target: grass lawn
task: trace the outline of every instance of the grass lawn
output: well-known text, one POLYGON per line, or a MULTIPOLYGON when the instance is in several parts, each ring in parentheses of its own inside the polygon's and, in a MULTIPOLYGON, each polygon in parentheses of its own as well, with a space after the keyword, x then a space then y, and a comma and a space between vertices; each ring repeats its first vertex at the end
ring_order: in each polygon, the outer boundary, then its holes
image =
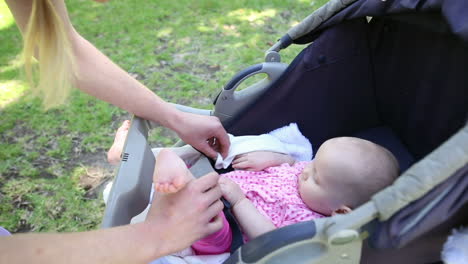
MULTIPOLYGON (((105 4, 84 0, 68 0, 67 4, 72 21, 78 31, 120 66, 163 98, 169 101, 197 107, 210 108, 212 99, 226 82, 238 71, 250 65, 262 62, 265 51, 293 25, 327 1, 279 0, 236 1, 190 0, 171 1, 115 0, 105 4)), ((0 1, 0 225, 14 232, 39 231, 77 231, 99 227, 104 208, 100 192, 101 184, 112 177, 115 168, 106 164, 105 155, 113 140, 114 132, 123 120, 130 118, 130 114, 78 91, 74 92, 66 106, 44 112, 38 99, 30 96, 28 84, 20 77, 18 56, 21 48, 21 36, 4 1, 0 1)), ((166 146, 175 142, 174 133, 163 128, 154 130, 150 138, 155 146, 166 146)), ((303 47, 289 47, 282 53, 283 61, 290 62, 303 47)))

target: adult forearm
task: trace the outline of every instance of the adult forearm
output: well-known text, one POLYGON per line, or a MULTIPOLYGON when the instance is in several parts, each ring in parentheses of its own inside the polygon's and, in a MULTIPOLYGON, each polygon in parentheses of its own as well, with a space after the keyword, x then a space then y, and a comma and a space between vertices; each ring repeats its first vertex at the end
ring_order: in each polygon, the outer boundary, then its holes
MULTIPOLYGON (((75 85, 85 92, 144 118, 156 122, 173 129, 179 122, 181 113, 163 100, 136 80, 114 63, 79 34, 70 23, 67 11, 63 0, 52 0, 52 4, 63 22, 65 30, 68 32, 74 55, 76 68, 74 72, 76 76, 75 85)), ((12 12, 21 31, 24 33, 31 13, 32 5, 32 0, 7 0, 7 4, 12 12)))
POLYGON ((167 127, 172 128, 179 122, 180 112, 132 77, 103 54, 89 42, 74 31, 71 35, 76 60, 77 74, 75 83, 78 88, 87 93, 93 96, 117 106, 143 118, 159 123, 167 127))
POLYGON ((234 215, 235 215, 243 232, 247 235, 250 240, 265 233, 273 230, 276 228, 272 222, 258 211, 252 203, 251 201, 246 198, 242 198, 233 208, 234 215))
POLYGON ((0 263, 45 263, 49 264, 60 263, 66 263, 70 264, 95 263, 103 264, 108 263, 147 263, 166 253, 154 243, 148 241, 157 241, 156 237, 148 238, 148 227, 143 224, 137 224, 137 225, 92 231, 80 233, 56 234, 26 234, 0 238, 0 263))

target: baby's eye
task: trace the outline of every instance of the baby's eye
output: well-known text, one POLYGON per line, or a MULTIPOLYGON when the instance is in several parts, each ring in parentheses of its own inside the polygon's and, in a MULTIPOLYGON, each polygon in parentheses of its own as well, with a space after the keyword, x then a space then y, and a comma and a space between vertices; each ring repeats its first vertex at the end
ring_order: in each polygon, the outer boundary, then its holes
POLYGON ((314 182, 314 183, 318 185, 318 183, 315 177, 311 177, 314 182))
POLYGON ((317 173, 317 171, 315 165, 313 165, 312 170, 312 174, 311 172, 312 177, 311 177, 313 181, 317 184, 318 184, 317 177, 316 179, 317 173))

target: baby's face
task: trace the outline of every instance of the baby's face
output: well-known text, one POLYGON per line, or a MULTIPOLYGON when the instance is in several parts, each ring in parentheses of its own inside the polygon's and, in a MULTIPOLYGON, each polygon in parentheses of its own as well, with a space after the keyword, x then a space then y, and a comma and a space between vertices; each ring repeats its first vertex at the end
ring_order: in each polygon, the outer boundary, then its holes
POLYGON ((349 192, 348 182, 357 180, 350 177, 354 177, 348 174, 339 165, 356 158, 356 153, 348 151, 341 151, 337 145, 328 143, 321 146, 317 152, 314 160, 306 166, 299 178, 299 192, 303 201, 307 204, 310 209, 325 215, 331 215, 332 213, 351 199, 349 192))
POLYGON ((320 164, 316 159, 305 167, 299 178, 299 192, 303 201, 308 207, 314 211, 318 212, 325 215, 331 215, 334 210, 335 199, 335 195, 336 189, 330 182, 326 174, 321 172, 320 164))

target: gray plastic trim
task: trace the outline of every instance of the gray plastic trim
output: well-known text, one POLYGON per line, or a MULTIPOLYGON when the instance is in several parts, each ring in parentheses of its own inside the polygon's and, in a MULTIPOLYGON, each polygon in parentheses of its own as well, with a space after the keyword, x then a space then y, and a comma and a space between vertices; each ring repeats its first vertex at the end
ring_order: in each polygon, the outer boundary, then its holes
POLYGON ((185 112, 202 115, 206 115, 208 116, 212 115, 212 110, 203 109, 195 108, 183 105, 173 103, 169 103, 178 109, 179 110, 185 112))
POLYGON ((240 76, 236 75, 236 82, 232 84, 232 79, 230 82, 229 89, 223 89, 218 97, 213 114, 219 118, 223 123, 230 119, 249 105, 266 91, 267 88, 280 77, 288 65, 280 62, 264 62, 259 70, 252 72, 248 71, 245 76, 240 76), (240 91, 235 91, 241 83, 250 77, 264 72, 268 77, 240 91))
POLYGON ((262 235, 249 242, 249 243, 240 248, 241 252, 241 258, 248 263, 254 263, 270 253, 280 249, 292 243, 296 243, 300 241, 312 238, 316 233, 315 223, 312 221, 306 221, 308 222, 303 222, 277 229, 272 232, 262 235))
POLYGON ((462 128, 445 142, 422 160, 412 166, 407 170, 390 186, 381 191, 372 197, 372 200, 375 204, 379 212, 380 221, 385 221, 398 211, 412 202, 420 198, 436 186, 448 178, 468 163, 468 125, 462 128))
POLYGON ((324 5, 319 8, 300 22, 300 23, 288 30, 287 34, 293 41, 307 34, 319 26, 325 21, 335 14, 342 10, 358 0, 331 0, 324 5))
MULTIPOLYGON (((124 146, 124 150, 119 170, 112 186, 111 192, 108 199, 102 225, 103 228, 121 225, 128 224, 133 217, 141 213, 146 206, 148 205, 151 191, 152 179, 155 163, 155 157, 161 148, 150 149, 147 143, 146 137, 149 127, 147 122, 140 118, 134 117, 132 121, 127 139, 127 141, 132 143, 124 146)), ((195 149, 189 145, 185 145, 181 147, 171 147, 172 151, 184 160, 186 163, 191 165, 190 170, 193 175, 197 178, 214 171, 208 159, 195 149)))
POLYGON ((105 228, 128 224, 132 217, 140 213, 148 205, 152 181, 152 176, 154 168, 155 160, 153 153, 147 144, 147 138, 149 126, 148 122, 137 117, 133 117, 131 123, 124 147, 122 159, 108 199, 101 228, 105 228), (133 144, 126 144, 131 141, 133 144))
POLYGON ((402 228, 400 232, 400 234, 404 234, 416 226, 430 211, 434 209, 434 208, 441 200, 445 198, 445 197, 449 192, 452 189, 453 185, 451 186, 445 190, 433 200, 425 207, 415 216, 411 220, 411 221, 407 223, 407 225, 402 228))
MULTIPOLYGON (((357 237, 353 240, 350 240, 345 243, 335 244, 329 243, 326 233, 327 228, 338 220, 336 216, 332 217, 316 219, 312 221, 300 223, 272 231, 259 237, 266 242, 258 245, 252 245, 246 244, 234 253, 225 263, 257 263, 261 264, 294 263, 308 263, 331 264, 329 263, 346 264, 358 264, 360 259, 362 244, 362 237, 357 237), (293 235, 286 235, 288 238, 288 243, 278 248, 269 247, 271 244, 283 239, 284 234, 278 235, 286 230, 293 230, 293 235), (308 225, 315 230, 303 231, 308 225), (310 235, 307 239, 300 231, 310 235), (243 251, 250 246, 249 253, 243 251), (256 246, 262 255, 255 251, 256 246)), ((249 243, 256 243, 257 238, 249 243)))

